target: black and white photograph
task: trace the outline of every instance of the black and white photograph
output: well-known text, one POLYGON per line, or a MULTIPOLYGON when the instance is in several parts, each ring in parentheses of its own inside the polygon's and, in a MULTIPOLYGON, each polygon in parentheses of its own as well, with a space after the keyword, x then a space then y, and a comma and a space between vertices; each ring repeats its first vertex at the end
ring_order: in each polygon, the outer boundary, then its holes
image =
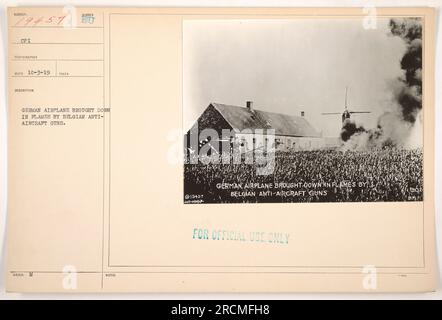
POLYGON ((94 4, 81 0, 69 5, 53 0, 53 5, 4 4, 0 36, 0 84, 5 94, 0 97, 0 195, 0 300, 53 299, 170 299, 163 304, 153 303, 165 318, 276 318, 286 315, 284 300, 329 299, 440 299, 442 247, 436 245, 441 233, 441 191, 442 119, 441 98, 442 0, 403 3, 355 1, 241 1, 239 6, 223 0, 210 5, 202 0, 157 3, 150 1, 94 4))
POLYGON ((191 20, 183 22, 183 113, 185 162, 184 167, 184 203, 356 202, 423 201, 422 24, 421 18, 399 18, 377 18, 371 25, 362 19, 345 19, 191 20))

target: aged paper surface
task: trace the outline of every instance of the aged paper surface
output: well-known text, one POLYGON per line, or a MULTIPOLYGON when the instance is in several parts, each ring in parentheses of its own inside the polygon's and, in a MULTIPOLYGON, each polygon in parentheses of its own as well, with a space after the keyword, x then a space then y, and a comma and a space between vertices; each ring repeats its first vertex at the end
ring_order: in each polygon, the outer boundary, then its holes
POLYGON ((374 17, 360 9, 266 9, 42 8, 17 7, 8 9, 9 43, 9 89, 8 253, 7 290, 14 292, 147 292, 280 292, 313 291, 409 292, 430 291, 435 288, 434 199, 433 177, 434 155, 434 11, 428 8, 378 9, 374 17), (231 152, 223 163, 215 163, 227 150, 231 152), (221 129, 229 129, 228 136, 220 135, 221 129))

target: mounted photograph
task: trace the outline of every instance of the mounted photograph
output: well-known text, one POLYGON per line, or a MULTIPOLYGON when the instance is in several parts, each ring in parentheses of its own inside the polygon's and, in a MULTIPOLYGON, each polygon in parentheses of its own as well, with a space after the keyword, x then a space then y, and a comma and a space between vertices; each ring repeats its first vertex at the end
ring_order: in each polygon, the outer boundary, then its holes
POLYGON ((183 122, 184 144, 184 203, 192 204, 211 203, 263 203, 423 201, 423 184, 422 35, 422 20, 418 17, 378 17, 375 24, 366 24, 362 18, 270 19, 189 20, 183 21, 183 122))

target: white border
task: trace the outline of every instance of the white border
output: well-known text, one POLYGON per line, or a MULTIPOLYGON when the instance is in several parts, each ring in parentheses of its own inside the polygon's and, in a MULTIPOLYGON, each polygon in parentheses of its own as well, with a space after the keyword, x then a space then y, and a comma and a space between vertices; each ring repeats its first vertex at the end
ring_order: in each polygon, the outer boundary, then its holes
POLYGON ((379 299, 442 299, 442 280, 440 274, 442 274, 442 246, 438 245, 442 236, 442 212, 440 196, 442 192, 441 184, 442 180, 441 168, 442 158, 442 112, 441 108, 442 78, 441 62, 442 64, 442 31, 440 23, 442 15, 442 0, 403 0, 399 3, 394 0, 378 0, 374 1, 352 0, 220 0, 213 1, 193 0, 109 0, 102 1, 94 0, 61 1, 57 0, 35 1, 16 1, 0 0, 0 142, 0 300, 7 299, 237 299, 379 299), (66 6, 64 5, 78 6, 153 7, 157 6, 168 7, 362 7, 366 6, 389 7, 397 7, 428 6, 437 8, 436 43, 435 121, 435 166, 436 246, 439 270, 438 290, 434 293, 418 294, 303 294, 299 293, 287 294, 156 294, 16 294, 5 294, 5 259, 7 179, 7 127, 7 91, 6 87, 7 79, 7 34, 6 7, 11 6, 66 6))

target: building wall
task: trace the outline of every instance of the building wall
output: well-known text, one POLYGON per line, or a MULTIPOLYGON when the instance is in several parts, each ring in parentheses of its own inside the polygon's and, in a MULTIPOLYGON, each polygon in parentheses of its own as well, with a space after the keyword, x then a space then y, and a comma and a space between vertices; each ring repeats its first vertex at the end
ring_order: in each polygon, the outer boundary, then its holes
POLYGON ((203 112, 203 113, 196 122, 198 125, 199 132, 207 128, 215 129, 220 134, 223 128, 224 129, 231 129, 230 125, 215 108, 211 105, 203 112))
POLYGON ((311 150, 323 149, 325 146, 325 142, 323 138, 319 137, 296 137, 278 136, 275 140, 279 142, 277 149, 282 150, 292 150, 296 151, 311 150))
MULTIPOLYGON (((279 136, 275 136, 274 143, 276 150, 285 151, 296 151, 313 150, 324 149, 326 146, 325 140, 321 137, 301 137, 279 136)), ((235 136, 237 140, 241 141, 242 151, 246 152, 251 150, 263 148, 266 143, 266 136, 262 135, 254 134, 256 135, 239 133, 235 136)), ((270 141, 272 140, 267 140, 267 145, 270 141)))
POLYGON ((198 142, 201 136, 201 132, 205 129, 213 129, 217 132, 219 137, 221 138, 222 130, 225 129, 231 129, 230 125, 211 104, 201 115, 192 127, 186 134, 184 138, 186 147, 194 149, 191 143, 190 133, 192 132, 192 134, 197 133, 198 137, 198 142))

